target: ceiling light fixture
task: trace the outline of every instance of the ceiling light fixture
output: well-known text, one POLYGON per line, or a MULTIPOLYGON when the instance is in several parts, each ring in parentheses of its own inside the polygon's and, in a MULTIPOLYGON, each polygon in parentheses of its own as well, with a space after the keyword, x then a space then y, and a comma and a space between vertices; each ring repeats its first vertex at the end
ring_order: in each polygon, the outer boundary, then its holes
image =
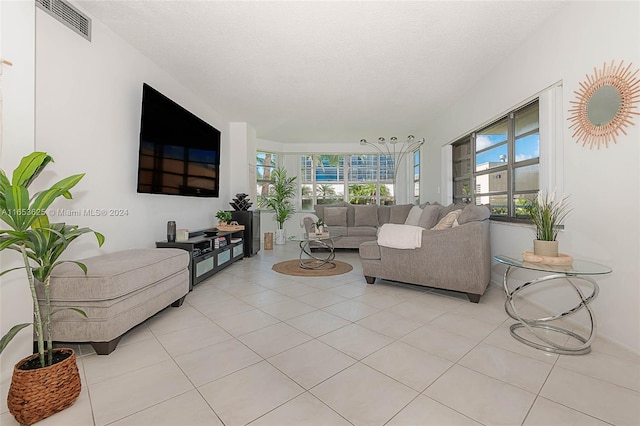
POLYGON ((404 158, 409 152, 413 152, 426 142, 425 138, 416 139, 414 135, 409 135, 405 141, 398 147, 398 138, 394 136, 387 142, 384 137, 379 137, 376 143, 370 142, 365 139, 360 139, 360 145, 365 145, 375 148, 381 155, 393 157, 394 161, 393 178, 394 188, 396 182, 397 174, 399 166, 404 158))

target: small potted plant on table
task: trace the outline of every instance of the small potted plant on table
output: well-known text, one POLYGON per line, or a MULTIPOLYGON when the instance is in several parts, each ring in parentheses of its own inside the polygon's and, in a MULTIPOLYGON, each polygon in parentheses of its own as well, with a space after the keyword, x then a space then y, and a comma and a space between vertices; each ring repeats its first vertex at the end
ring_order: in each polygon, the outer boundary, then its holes
POLYGON ((230 225, 231 222, 233 217, 231 211, 229 211, 219 210, 215 215, 219 222, 219 226, 225 227, 224 226, 230 225))
POLYGON ((567 196, 555 201, 555 193, 543 195, 539 192, 537 197, 531 203, 527 208, 529 214, 532 222, 536 227, 536 238, 534 241, 534 254, 539 256, 558 257, 558 241, 556 240, 560 226, 571 210, 567 196))
POLYGON ((324 219, 319 218, 314 224, 315 228, 315 232, 318 236, 319 235, 323 234, 324 230, 324 226, 325 224, 323 220, 324 219))

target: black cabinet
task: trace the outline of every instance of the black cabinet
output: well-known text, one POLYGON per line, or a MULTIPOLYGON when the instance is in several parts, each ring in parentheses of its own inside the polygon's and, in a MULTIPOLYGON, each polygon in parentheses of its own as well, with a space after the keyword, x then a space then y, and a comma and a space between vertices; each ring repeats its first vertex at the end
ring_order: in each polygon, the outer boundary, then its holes
POLYGON ((244 248, 243 231, 221 231, 207 230, 190 233, 190 238, 185 241, 168 242, 164 241, 156 242, 156 248, 180 248, 189 252, 191 258, 189 267, 190 273, 190 290, 197 284, 202 281, 211 276, 223 268, 244 257, 244 248), (220 245, 216 244, 215 240, 222 237, 224 244, 220 245))
POLYGON ((244 225, 245 228, 243 237, 244 249, 244 253, 245 257, 250 257, 253 255, 258 253, 260 249, 260 210, 237 210, 232 212, 232 220, 237 221, 239 225, 244 225))

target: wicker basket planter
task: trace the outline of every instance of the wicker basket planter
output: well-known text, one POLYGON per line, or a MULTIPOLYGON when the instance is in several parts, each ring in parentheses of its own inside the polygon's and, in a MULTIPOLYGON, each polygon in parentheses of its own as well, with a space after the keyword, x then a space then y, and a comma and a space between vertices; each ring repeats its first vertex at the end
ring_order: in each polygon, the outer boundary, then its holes
POLYGON ((20 424, 30 425, 50 416, 71 406, 79 396, 81 388, 81 383, 76 361, 75 353, 72 349, 60 348, 53 351, 71 353, 68 357, 62 361, 47 367, 28 370, 18 369, 26 362, 38 357, 38 354, 31 355, 18 362, 14 367, 11 385, 8 393, 7 404, 10 412, 20 424))

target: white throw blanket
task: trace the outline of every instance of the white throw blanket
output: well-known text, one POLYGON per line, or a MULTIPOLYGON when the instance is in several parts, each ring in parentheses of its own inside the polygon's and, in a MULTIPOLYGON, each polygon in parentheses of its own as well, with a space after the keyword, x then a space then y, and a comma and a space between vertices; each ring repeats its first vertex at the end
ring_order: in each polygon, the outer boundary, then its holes
POLYGON ((421 240, 423 228, 418 226, 399 224, 392 224, 386 223, 380 229, 378 235, 378 245, 398 249, 413 249, 421 247, 421 240))

